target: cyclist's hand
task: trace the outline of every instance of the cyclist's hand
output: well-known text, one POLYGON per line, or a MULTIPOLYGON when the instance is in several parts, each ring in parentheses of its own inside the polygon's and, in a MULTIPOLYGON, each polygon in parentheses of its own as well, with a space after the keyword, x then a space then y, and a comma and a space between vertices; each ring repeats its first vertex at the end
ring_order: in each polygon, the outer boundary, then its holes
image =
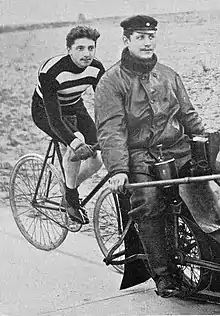
POLYGON ((72 159, 71 157, 71 161, 84 160, 85 160, 90 157, 94 157, 94 153, 90 146, 84 143, 84 142, 77 138, 76 138, 71 142, 70 147, 73 149, 74 153, 72 159))
POLYGON ((115 175, 109 180, 109 186, 111 190, 112 191, 116 193, 125 193, 124 186, 128 181, 128 177, 126 173, 119 173, 115 175))

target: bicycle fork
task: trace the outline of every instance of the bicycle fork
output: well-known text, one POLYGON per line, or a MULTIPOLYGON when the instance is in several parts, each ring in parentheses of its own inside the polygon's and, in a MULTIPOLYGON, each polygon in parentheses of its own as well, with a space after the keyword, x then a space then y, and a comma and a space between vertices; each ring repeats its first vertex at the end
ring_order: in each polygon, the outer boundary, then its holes
POLYGON ((128 231, 130 227, 133 222, 133 215, 139 212, 145 205, 145 204, 142 205, 129 211, 128 214, 129 218, 125 228, 118 240, 112 247, 109 251, 107 255, 104 259, 103 261, 108 265, 112 264, 113 265, 119 265, 134 261, 140 259, 145 260, 147 259, 147 255, 145 254, 135 254, 128 257, 124 259, 120 260, 113 260, 120 257, 125 254, 125 250, 115 253, 116 250, 120 247, 123 242, 128 231))

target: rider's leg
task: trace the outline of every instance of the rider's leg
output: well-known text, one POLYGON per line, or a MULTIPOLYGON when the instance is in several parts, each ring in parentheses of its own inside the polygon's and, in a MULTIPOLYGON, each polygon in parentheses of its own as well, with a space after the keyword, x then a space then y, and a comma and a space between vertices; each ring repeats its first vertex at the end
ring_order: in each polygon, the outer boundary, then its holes
MULTIPOLYGON (((81 99, 80 110, 80 115, 77 116, 77 127, 79 131, 78 133, 82 135, 84 135, 84 142, 88 144, 96 144, 98 143, 97 136, 97 132, 95 124, 93 120, 89 114, 83 103, 81 99)), ((88 158, 87 160, 83 161, 82 162, 78 176, 77 182, 77 186, 78 186, 84 181, 90 177, 100 169, 102 165, 101 155, 100 151, 97 151, 97 156, 94 158, 88 158)))
MULTIPOLYGON (((67 148, 67 149, 63 157, 63 165, 65 174, 66 182, 66 186, 71 189, 77 188, 81 183, 90 177, 100 169, 103 163, 102 160, 100 151, 97 151, 97 154, 95 158, 89 158, 84 161, 79 161, 73 162, 72 163, 71 158, 73 154, 70 148, 67 148)), ((83 136, 81 133, 77 132, 74 134, 83 141, 85 141, 83 136)))
MULTIPOLYGON (((82 220, 82 216, 79 211, 79 194, 76 186, 77 182, 78 174, 80 169, 81 161, 76 161, 72 162, 71 160, 72 156, 71 148, 67 148, 66 152, 63 157, 63 165, 65 176, 66 181, 65 190, 65 206, 67 211, 72 219, 81 222, 82 220)), ((88 222, 88 220, 85 221, 88 222)))
MULTIPOLYGON (((65 174, 66 182, 66 187, 65 198, 67 202, 67 210, 70 215, 84 224, 89 222, 86 212, 79 209, 79 195, 77 187, 85 180, 99 170, 102 165, 101 155, 100 151, 95 158, 89 158, 82 162, 80 161, 72 162, 71 159, 73 155, 71 148, 67 148, 66 152, 63 157, 63 165, 65 174)), ((83 141, 85 140, 82 134, 76 131, 75 135, 83 141)))
POLYGON ((79 172, 76 185, 77 187, 84 181, 90 177, 98 171, 101 167, 103 163, 102 160, 100 151, 97 151, 97 154, 95 158, 89 158, 84 161, 82 161, 79 172))
POLYGON ((76 188, 77 184, 77 180, 81 164, 81 161, 76 161, 72 162, 71 160, 72 156, 72 153, 70 149, 71 148, 67 148, 66 152, 63 157, 63 165, 65 176, 66 181, 66 185, 69 189, 73 189, 76 188))
MULTIPOLYGON (((73 157, 73 153, 70 147, 67 147, 65 154, 63 156, 63 165, 65 176, 66 181, 65 200, 65 206, 69 215, 70 216, 72 220, 77 221, 83 224, 88 223, 88 218, 86 214, 82 213, 79 209, 79 195, 77 187, 77 181, 80 168, 81 164, 81 161, 71 161, 72 157, 73 157)), ((84 141, 84 139, 83 135, 79 133, 75 133, 75 135, 83 141, 84 141)))
MULTIPOLYGON (((66 151, 63 157, 63 166, 65 175, 66 183, 67 188, 71 189, 75 189, 77 186, 77 181, 80 169, 81 163, 81 161, 71 161, 71 159, 73 156, 73 152, 70 147, 67 147, 66 151)), ((84 137, 80 132, 76 132, 75 135, 75 136, 84 142, 85 141, 84 137)))
MULTIPOLYGON (((168 264, 168 256, 166 248, 165 235, 165 222, 164 217, 165 203, 164 198, 159 189, 154 187, 149 188, 140 188, 134 191, 131 197, 132 208, 139 206, 146 203, 142 210, 133 218, 137 225, 137 231, 145 252, 147 255, 147 263, 152 277, 156 283, 159 295, 164 296, 171 296, 174 291, 176 291, 176 284, 170 274, 168 264)), ((144 174, 133 174, 130 180, 133 182, 141 182, 152 181, 152 178, 144 174)))
MULTIPOLYGON (((132 208, 145 204, 142 210, 139 211, 133 218, 137 224, 139 237, 140 237, 144 249, 148 256, 148 261, 151 272, 152 277, 158 274, 166 272, 168 268, 167 260, 167 256, 165 244, 165 229, 164 214, 165 204, 164 199, 159 190, 153 186, 149 188, 138 188, 133 191, 131 198, 131 204, 132 208)), ((149 176, 142 174, 135 174, 129 179, 133 182, 144 182, 153 180, 149 176)))

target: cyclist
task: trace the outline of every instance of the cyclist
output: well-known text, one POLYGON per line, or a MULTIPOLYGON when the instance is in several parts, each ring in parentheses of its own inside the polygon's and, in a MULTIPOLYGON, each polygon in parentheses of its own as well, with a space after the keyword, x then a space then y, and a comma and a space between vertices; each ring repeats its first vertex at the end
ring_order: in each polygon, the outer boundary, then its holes
MULTIPOLYGON (((154 180, 151 168, 152 162, 159 158, 159 152, 156 145, 162 144, 164 157, 176 159, 178 169, 190 160, 191 156, 189 137, 191 133, 201 134, 204 129, 200 118, 192 105, 179 75, 172 69, 158 62, 155 54, 157 22, 153 17, 138 15, 127 18, 120 24, 123 29, 123 39, 125 47, 122 53, 121 60, 107 71, 98 84, 95 94, 95 116, 97 127, 98 139, 104 164, 111 175, 110 188, 116 192, 122 192, 125 182, 144 182, 154 180)), ((163 215, 165 208, 164 197, 159 189, 155 187, 148 188, 144 187, 133 191, 131 197, 132 208, 145 204, 143 210, 134 217, 138 234, 148 258, 147 263, 151 276, 156 283, 158 294, 163 297, 173 296, 178 290, 178 286, 169 270, 165 239, 165 224, 163 215)))
POLYGON ((86 179, 99 170, 102 164, 100 153, 96 152, 96 154, 91 150, 91 146, 97 143, 95 124, 84 105, 82 97, 83 92, 91 85, 94 91, 97 84, 105 70, 101 62, 95 58, 96 44, 100 34, 97 30, 87 26, 76 26, 70 30, 66 37, 67 54, 52 57, 45 62, 40 68, 38 74, 38 82, 32 98, 32 116, 35 123, 38 127, 52 137, 65 145, 67 149, 63 157, 63 164, 66 182, 65 202, 68 214, 72 220, 85 224, 88 223, 88 218, 87 213, 79 209, 79 199, 78 186, 86 179), (72 162, 72 158, 85 159, 82 164, 80 160, 72 162))

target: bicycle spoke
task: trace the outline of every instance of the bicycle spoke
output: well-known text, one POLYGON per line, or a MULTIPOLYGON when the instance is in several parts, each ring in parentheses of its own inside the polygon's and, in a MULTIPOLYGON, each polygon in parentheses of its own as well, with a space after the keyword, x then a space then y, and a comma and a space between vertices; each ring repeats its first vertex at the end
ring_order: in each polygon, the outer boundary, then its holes
POLYGON ((182 256, 186 258, 186 263, 177 265, 181 272, 182 277, 182 281, 184 285, 188 290, 186 295, 190 295, 194 292, 204 289, 209 283, 211 277, 210 270, 207 274, 207 269, 201 268, 199 265, 187 263, 187 258, 191 258, 198 261, 203 258, 206 260, 210 260, 211 253, 210 253, 209 249, 204 240, 204 236, 200 237, 203 234, 192 221, 189 226, 187 221, 186 221, 180 217, 178 219, 178 249, 182 254, 182 256), (200 238, 202 239, 202 242, 205 247, 200 247, 200 238), (194 232, 195 229, 196 235, 194 232), (191 225, 193 228, 192 230, 191 225))
POLYGON ((11 186, 10 191, 11 201, 11 205, 15 220, 20 230, 26 239, 37 248, 45 250, 50 250, 59 246, 66 237, 68 231, 65 227, 66 223, 66 217, 65 213, 61 213, 59 208, 62 197, 61 189, 63 185, 62 179, 60 177, 54 166, 48 165, 46 163, 42 176, 41 172, 44 160, 32 154, 31 155, 27 155, 19 160, 12 173, 11 186), (32 201, 35 195, 36 195, 36 201, 32 201), (35 192, 38 184, 37 195, 35 192))
MULTIPOLYGON (((123 231, 122 226, 120 214, 118 214, 117 203, 114 198, 110 190, 107 187, 100 195, 97 200, 94 211, 94 225, 95 235, 99 246, 104 255, 106 256, 108 252, 112 247, 119 239, 121 235, 120 231, 123 231)), ((114 267, 118 272, 123 272, 124 268, 123 265, 115 265, 114 267)), ((116 251, 116 253, 124 250, 124 243, 122 243, 116 251)), ((123 254, 120 259, 124 258, 123 254)))

